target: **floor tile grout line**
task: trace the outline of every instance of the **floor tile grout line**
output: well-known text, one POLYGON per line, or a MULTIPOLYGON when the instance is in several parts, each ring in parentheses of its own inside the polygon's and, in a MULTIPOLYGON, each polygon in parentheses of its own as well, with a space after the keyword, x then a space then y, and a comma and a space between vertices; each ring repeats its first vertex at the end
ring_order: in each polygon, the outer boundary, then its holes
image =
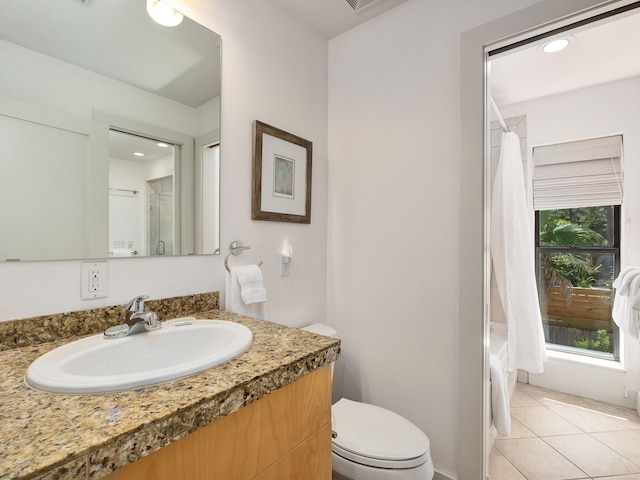
MULTIPOLYGON (((577 433, 541 436, 532 429, 523 421, 515 419, 532 433, 535 437, 522 437, 525 438, 536 438, 542 440, 545 444, 549 446, 562 457, 586 476, 581 479, 589 479, 593 480, 604 476, 593 477, 586 473, 576 464, 545 440, 545 437, 550 437, 574 435, 588 435, 591 439, 595 440, 604 447, 609 450, 620 456, 631 463, 640 467, 640 463, 635 462, 612 447, 599 440, 599 439, 592 434, 598 433, 617 432, 631 430, 631 429, 625 428, 595 432, 588 432, 572 421, 560 413, 550 408, 551 405, 543 404, 527 393, 521 391, 520 394, 524 395, 541 406, 545 407, 547 411, 559 416, 561 418, 576 428, 579 432, 577 433)), ((505 456, 498 450, 497 451, 511 467, 521 475, 528 480, 525 474, 521 471, 505 456)), ((570 403, 565 404, 579 408, 583 404, 577 405, 570 403)), ((502 440, 515 440, 519 438, 515 438, 503 437, 502 440)), ((539 406, 537 405, 519 405, 522 407, 539 406)), ((511 408, 518 408, 516 405, 511 408)), ((619 477, 622 479, 625 477, 619 477)))
POLYGON ((505 455, 500 452, 500 454, 505 460, 506 461, 526 480, 530 480, 528 478, 523 471, 522 471, 508 459, 505 455))
MULTIPOLYGON (((619 455, 626 460, 639 467, 640 467, 640 463, 634 461, 626 456, 622 453, 611 447, 606 444, 593 435, 593 433, 600 433, 617 432, 626 431, 626 429, 614 430, 607 430, 595 432, 588 432, 561 414, 551 409, 548 409, 561 417, 565 420, 573 425, 585 434, 595 440, 599 443, 604 447, 618 455, 619 455)), ((567 404, 571 406, 577 406, 572 404, 567 404)), ((544 440, 544 437, 538 437, 544 440)), ((562 456, 562 452, 557 452, 560 453, 562 456)), ((554 447, 545 441, 549 445, 554 447)))
MULTIPOLYGON (((550 447, 560 455, 566 460, 573 465, 589 479, 593 478, 578 465, 561 452, 548 442, 545 439, 545 437, 541 437, 537 437, 550 447)), ((581 435, 587 434, 580 429, 582 433, 563 435, 555 435, 558 436, 581 435)), ((546 437, 553 437, 550 435, 546 437)), ((580 427, 575 426, 578 428, 580 427)))
MULTIPOLYGON (((621 452, 611 447, 600 440, 596 437, 590 434, 589 434, 592 438, 607 448, 608 448, 626 460, 632 463, 640 468, 640 462, 635 461, 629 458, 621 452)), ((610 433, 608 432, 593 432, 596 433, 610 433)), ((625 431, 623 430, 618 430, 621 431, 625 431)))
MULTIPOLYGON (((585 471, 578 465, 561 452, 548 442, 545 439, 545 437, 537 437, 541 440, 555 451, 571 464, 575 466, 578 470, 586 475, 586 478, 591 479, 591 475, 585 471)), ((556 436, 583 435, 588 434, 585 432, 581 432, 583 433, 564 435, 554 435, 556 436)), ((552 437, 551 435, 546 437, 552 437)))
MULTIPOLYGON (((576 428, 582 433, 588 433, 584 431, 584 430, 574 423, 567 419, 565 417, 549 408, 550 407, 546 405, 542 405, 545 409, 545 410, 553 415, 557 416, 565 421, 566 421, 576 428)), ((535 435, 539 438, 544 437, 522 421, 515 418, 535 435)), ((557 436, 562 434, 556 435, 545 435, 548 436, 557 436)), ((519 407, 514 407, 517 408, 519 407)))
MULTIPOLYGON (((608 431, 602 432, 588 432, 583 429, 570 420, 566 418, 560 413, 556 412, 549 408, 551 412, 555 413, 565 420, 573 425, 583 433, 577 434, 567 434, 570 435, 580 435, 585 434, 599 443, 604 447, 609 450, 620 456, 626 460, 640 467, 640 465, 628 458, 620 452, 610 447, 596 437, 591 434, 594 433, 605 433, 608 431)), ((558 450, 553 447, 550 443, 546 441, 544 436, 536 435, 542 440, 568 461, 574 465, 581 471, 587 475, 590 480, 595 477, 588 476, 590 475, 568 458, 558 450)), ((566 435, 550 435, 546 437, 559 436, 568 436, 566 435)), ((623 430, 611 430, 614 431, 625 431, 623 430)), ((550 406, 546 405, 544 406, 548 408, 550 406)))

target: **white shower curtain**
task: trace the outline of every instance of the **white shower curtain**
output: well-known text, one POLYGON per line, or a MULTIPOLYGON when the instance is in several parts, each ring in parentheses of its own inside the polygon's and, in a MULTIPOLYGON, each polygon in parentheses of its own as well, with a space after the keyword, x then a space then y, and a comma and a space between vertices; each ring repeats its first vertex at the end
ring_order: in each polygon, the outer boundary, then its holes
POLYGON ((502 134, 502 148, 494 182, 491 213, 491 253, 497 286, 508 324, 508 370, 521 369, 534 373, 541 373, 546 359, 545 342, 538 299, 535 273, 533 237, 530 220, 531 216, 527 205, 519 139, 516 133, 510 132, 502 134))

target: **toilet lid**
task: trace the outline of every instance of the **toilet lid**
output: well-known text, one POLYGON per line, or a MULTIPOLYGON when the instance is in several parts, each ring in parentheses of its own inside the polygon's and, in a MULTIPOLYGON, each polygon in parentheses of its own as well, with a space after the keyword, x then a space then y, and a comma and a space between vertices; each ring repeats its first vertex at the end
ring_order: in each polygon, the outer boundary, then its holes
POLYGON ((428 459, 430 443, 428 438, 420 429, 400 415, 380 407, 342 398, 332 406, 332 429, 337 435, 333 440, 333 452, 353 461, 367 465, 385 468, 411 468, 422 464, 428 459))

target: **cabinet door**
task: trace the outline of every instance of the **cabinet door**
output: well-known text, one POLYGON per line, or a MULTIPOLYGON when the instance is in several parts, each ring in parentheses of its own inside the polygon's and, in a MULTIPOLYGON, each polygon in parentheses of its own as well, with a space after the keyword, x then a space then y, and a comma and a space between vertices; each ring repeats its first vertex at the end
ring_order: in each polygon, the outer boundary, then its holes
POLYGON ((331 476, 331 431, 330 427, 331 397, 331 367, 326 366, 309 374, 302 378, 225 417, 147 456, 112 473, 106 480, 174 480, 178 479, 201 480, 250 480, 264 472, 264 479, 329 480, 331 476), (298 475, 288 476, 279 472, 302 472, 298 475), (275 473, 268 473, 273 467, 275 473))
POLYGON ((294 449, 286 456, 257 476, 254 480, 331 480, 331 425, 326 425, 303 443, 294 449))

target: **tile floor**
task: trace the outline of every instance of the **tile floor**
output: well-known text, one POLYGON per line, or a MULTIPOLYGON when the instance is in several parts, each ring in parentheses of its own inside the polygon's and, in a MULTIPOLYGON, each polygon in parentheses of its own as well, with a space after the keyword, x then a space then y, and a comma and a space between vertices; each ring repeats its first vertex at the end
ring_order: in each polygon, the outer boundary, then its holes
POLYGON ((489 459, 489 480, 559 480, 582 479, 619 480, 640 480, 640 418, 636 411, 525 384, 519 383, 511 400, 512 430, 508 437, 497 437, 489 459))

